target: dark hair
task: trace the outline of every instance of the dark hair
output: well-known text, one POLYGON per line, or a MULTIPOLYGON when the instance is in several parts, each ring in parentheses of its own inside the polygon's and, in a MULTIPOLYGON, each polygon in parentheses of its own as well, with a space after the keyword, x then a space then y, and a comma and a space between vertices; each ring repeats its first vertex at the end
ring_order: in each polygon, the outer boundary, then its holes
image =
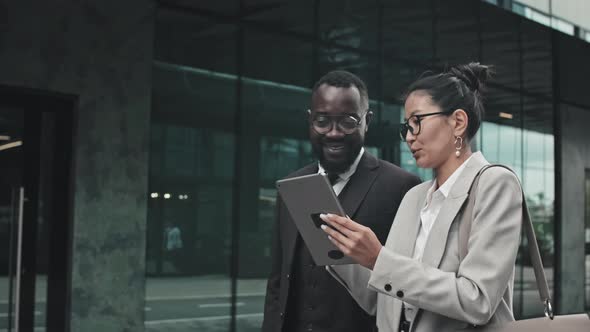
POLYGON ((369 101, 367 88, 365 84, 359 77, 352 73, 347 71, 341 70, 335 70, 326 74, 317 81, 314 85, 312 92, 315 93, 321 85, 325 84, 330 86, 344 88, 349 88, 352 86, 356 87, 359 91, 362 103, 368 106, 368 101, 369 101))
POLYGON ((483 97, 486 82, 490 79, 493 73, 491 66, 484 65, 473 62, 468 64, 454 66, 443 72, 438 74, 428 73, 425 77, 425 74, 409 86, 403 97, 405 101, 411 93, 418 90, 423 90, 430 95, 432 101, 440 107, 442 111, 453 111, 457 109, 462 109, 467 113, 468 119, 467 135, 468 139, 473 138, 479 129, 484 114, 483 97))

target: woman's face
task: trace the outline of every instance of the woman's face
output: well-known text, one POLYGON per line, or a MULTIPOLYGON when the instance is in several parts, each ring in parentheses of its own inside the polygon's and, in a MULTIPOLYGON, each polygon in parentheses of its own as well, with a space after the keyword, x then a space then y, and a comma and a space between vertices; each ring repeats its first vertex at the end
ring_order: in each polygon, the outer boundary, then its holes
POLYGON ((446 114, 431 115, 416 119, 413 115, 441 112, 443 110, 431 100, 431 96, 423 90, 418 90, 411 93, 407 98, 405 102, 405 117, 415 129, 420 121, 420 129, 418 135, 412 134, 409 130, 406 136, 407 143, 419 167, 436 169, 446 162, 449 158, 454 157, 454 142, 453 127, 451 124, 451 118, 446 114))

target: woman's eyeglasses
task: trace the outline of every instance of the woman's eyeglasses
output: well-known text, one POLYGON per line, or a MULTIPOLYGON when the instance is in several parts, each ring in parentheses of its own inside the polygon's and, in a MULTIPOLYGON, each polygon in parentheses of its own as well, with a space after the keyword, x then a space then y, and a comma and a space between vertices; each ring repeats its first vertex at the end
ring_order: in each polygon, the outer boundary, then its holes
POLYGON ((455 111, 440 111, 442 112, 437 112, 422 114, 416 114, 409 117, 405 122, 400 124, 400 136, 402 141, 406 141, 406 137, 408 132, 415 136, 419 134, 421 130, 421 122, 422 118, 429 116, 443 114, 451 114, 455 111))

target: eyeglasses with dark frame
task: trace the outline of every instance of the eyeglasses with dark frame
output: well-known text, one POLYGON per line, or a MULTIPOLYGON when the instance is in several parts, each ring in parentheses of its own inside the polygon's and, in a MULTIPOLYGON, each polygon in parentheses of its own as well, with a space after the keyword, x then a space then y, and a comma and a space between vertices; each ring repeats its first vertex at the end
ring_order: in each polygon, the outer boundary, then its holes
MULTIPOLYGON (((311 124, 313 129, 319 134, 324 135, 330 132, 334 127, 334 123, 336 123, 337 129, 345 135, 349 135, 353 133, 357 130, 361 123, 363 118, 369 111, 369 108, 358 117, 354 115, 350 114, 339 115, 315 114, 311 120, 311 124)), ((308 109, 308 114, 312 115, 312 111, 308 109)))
POLYGON ((413 135, 418 135, 421 130, 421 119, 428 116, 444 114, 446 115, 453 114, 454 110, 450 111, 444 111, 422 114, 415 114, 409 117, 405 122, 400 124, 400 136, 402 141, 406 141, 406 138, 408 131, 413 135))

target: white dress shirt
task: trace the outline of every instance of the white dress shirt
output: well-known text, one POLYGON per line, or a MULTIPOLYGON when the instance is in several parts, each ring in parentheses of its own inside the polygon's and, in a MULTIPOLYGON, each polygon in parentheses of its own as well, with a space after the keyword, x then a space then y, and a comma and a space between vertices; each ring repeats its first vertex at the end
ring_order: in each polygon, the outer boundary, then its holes
MULTIPOLYGON (((432 184, 427 193, 425 204, 420 212, 421 222, 419 233, 415 243, 413 254, 413 259, 421 261, 427 240, 434 223, 441 209, 453 186, 460 176, 468 161, 472 158, 473 154, 469 158, 462 163, 443 184, 437 190, 437 183, 436 179, 432 179, 432 184)), ((415 307, 407 303, 404 303, 406 320, 411 321, 413 320, 417 311, 415 307)))
MULTIPOLYGON (((361 149, 355 160, 348 170, 344 173, 338 174, 338 177, 334 183, 332 187, 337 196, 338 196, 349 181, 351 176, 355 173, 361 158, 364 152, 364 147, 361 147, 361 149)), ((327 175, 325 170, 318 161, 318 173, 322 174, 327 175)))

